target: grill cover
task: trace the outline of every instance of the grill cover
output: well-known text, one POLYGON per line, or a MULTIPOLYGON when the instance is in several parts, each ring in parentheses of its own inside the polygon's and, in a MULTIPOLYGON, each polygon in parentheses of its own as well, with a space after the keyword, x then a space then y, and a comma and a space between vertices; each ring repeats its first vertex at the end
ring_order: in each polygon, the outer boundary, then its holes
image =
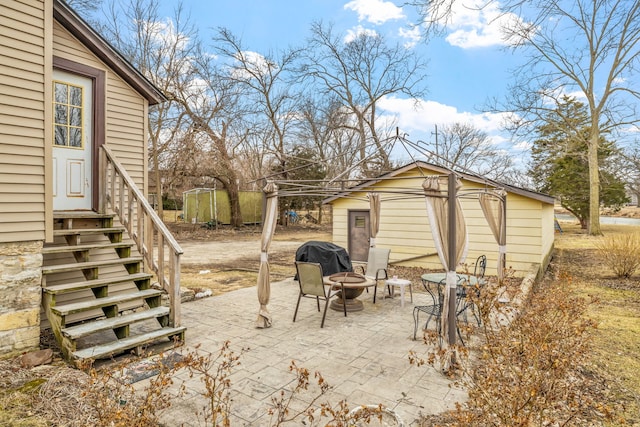
MULTIPOLYGON (((329 242, 317 241, 310 241, 305 243, 296 250, 296 261, 311 262, 319 263, 322 267, 322 271, 325 276, 341 272, 349 272, 354 270, 349 255, 345 249, 339 246, 329 242)), ((295 279, 297 280, 297 274, 295 279)))

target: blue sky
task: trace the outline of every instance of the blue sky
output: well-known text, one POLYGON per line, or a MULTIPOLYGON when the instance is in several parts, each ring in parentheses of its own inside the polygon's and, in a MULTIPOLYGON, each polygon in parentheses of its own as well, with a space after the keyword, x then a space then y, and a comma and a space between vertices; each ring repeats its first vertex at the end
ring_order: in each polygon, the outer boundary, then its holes
MULTIPOLYGON (((409 100, 389 99, 381 104, 386 113, 396 115, 400 129, 412 140, 432 141, 434 125, 459 121, 472 124, 488 133, 494 143, 504 148, 517 148, 517 143, 509 143, 499 129, 501 119, 500 115, 484 114, 479 111, 487 97, 502 96, 509 80, 509 69, 514 66, 516 58, 501 49, 502 43, 498 29, 500 19, 518 19, 508 16, 497 19, 498 11, 492 8, 477 9, 460 7, 443 36, 432 40, 428 44, 419 39, 410 26, 416 19, 413 9, 400 6, 402 1, 368 0, 247 0, 238 1, 184 0, 183 5, 205 40, 213 33, 212 28, 223 26, 239 37, 248 49, 263 54, 303 42, 308 35, 311 22, 318 20, 334 24, 334 29, 347 35, 361 31, 374 31, 415 50, 428 61, 427 96, 421 101, 421 109, 416 111, 409 100)), ((161 13, 169 17, 176 2, 163 0, 161 13)), ((482 0, 466 0, 466 6, 480 4, 482 0)))

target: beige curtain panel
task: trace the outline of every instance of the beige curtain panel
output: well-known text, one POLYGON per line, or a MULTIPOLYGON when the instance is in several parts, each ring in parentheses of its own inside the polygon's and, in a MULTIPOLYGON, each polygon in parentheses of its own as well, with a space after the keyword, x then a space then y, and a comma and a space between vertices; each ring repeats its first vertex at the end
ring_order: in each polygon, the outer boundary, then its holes
POLYGON ((370 206, 370 247, 376 247, 376 237, 379 231, 380 217, 380 195, 376 193, 368 193, 368 195, 370 206))
POLYGON ((479 201, 481 208, 494 237, 499 246, 499 253, 497 271, 497 276, 500 281, 503 279, 506 265, 506 221, 505 212, 506 192, 503 190, 498 190, 480 194, 479 201))
MULTIPOLYGON (((427 208, 427 212, 431 230, 435 246, 444 269, 448 270, 448 250, 449 246, 448 237, 449 222, 448 213, 448 199, 446 191, 440 191, 440 181, 447 179, 444 177, 434 176, 432 177, 427 177, 423 183, 423 187, 427 208)), ((467 255, 468 245, 468 240, 465 220, 461 205, 458 199, 456 199, 456 209, 457 215, 455 219, 456 223, 456 265, 465 261, 467 255)), ((458 189, 461 187, 460 179, 456 179, 456 185, 458 189)))
MULTIPOLYGON (((447 287, 444 293, 444 299, 442 303, 441 330, 442 342, 448 342, 449 330, 449 320, 448 309, 450 302, 450 289, 457 287, 457 276, 455 271, 449 271, 449 220, 456 221, 456 260, 455 265, 465 261, 467 252, 467 239, 466 224, 460 202, 456 197, 456 218, 449 218, 448 209, 449 198, 446 191, 440 191, 440 182, 443 177, 432 176, 426 178, 422 185, 425 196, 428 217, 432 235, 437 252, 443 268, 447 271, 446 278, 447 287)), ((458 190, 461 186, 460 180, 456 178, 456 187, 458 190)))
POLYGON ((263 189, 266 197, 266 209, 261 238, 261 243, 260 264, 257 282, 257 291, 260 307, 256 323, 256 328, 269 328, 272 324, 272 318, 267 308, 270 297, 270 269, 268 259, 268 253, 277 222, 278 189, 276 184, 272 182, 268 182, 263 189))

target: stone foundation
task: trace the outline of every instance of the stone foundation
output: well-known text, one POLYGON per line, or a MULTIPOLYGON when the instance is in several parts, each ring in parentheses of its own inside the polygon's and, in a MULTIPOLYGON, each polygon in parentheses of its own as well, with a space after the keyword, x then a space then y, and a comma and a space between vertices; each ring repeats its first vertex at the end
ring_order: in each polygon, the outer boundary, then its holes
POLYGON ((40 240, 30 242, 0 243, 0 358, 9 357, 39 348, 40 325, 41 285, 42 250, 43 245, 40 240))

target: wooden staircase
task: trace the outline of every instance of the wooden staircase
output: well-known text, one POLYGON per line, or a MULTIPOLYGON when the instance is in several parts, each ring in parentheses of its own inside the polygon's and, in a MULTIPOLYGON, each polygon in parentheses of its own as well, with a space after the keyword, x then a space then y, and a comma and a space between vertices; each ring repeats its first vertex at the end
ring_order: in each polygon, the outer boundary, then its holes
POLYGON ((125 227, 114 224, 114 214, 74 213, 54 213, 54 243, 45 245, 43 249, 42 285, 43 289, 43 308, 52 331, 65 357, 69 360, 96 359, 109 357, 131 350, 140 353, 144 346, 166 339, 184 342, 185 327, 171 327, 171 308, 162 304, 162 291, 151 287, 152 274, 143 272, 143 259, 125 227))

